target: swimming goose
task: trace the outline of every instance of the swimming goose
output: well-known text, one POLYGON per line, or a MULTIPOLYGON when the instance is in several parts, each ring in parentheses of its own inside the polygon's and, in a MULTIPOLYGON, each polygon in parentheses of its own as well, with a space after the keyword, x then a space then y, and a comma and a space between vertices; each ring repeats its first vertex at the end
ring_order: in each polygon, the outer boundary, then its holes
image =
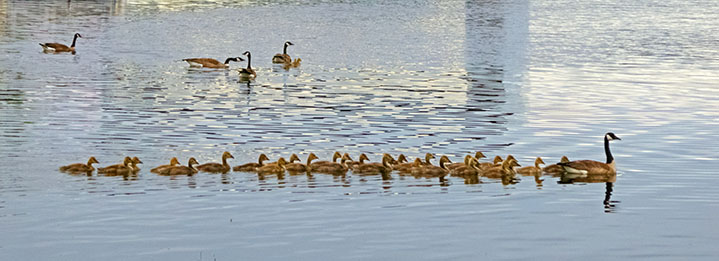
POLYGON ((273 165, 268 164, 257 169, 258 174, 262 175, 266 175, 275 174, 280 175, 284 173, 285 171, 286 160, 282 157, 280 157, 276 163, 277 164, 271 164, 273 165))
MULTIPOLYGON (((343 155, 339 152, 335 151, 332 157, 332 161, 320 161, 312 163, 311 166, 312 170, 321 167, 319 166, 330 165, 337 162, 335 161, 339 158, 343 158, 343 155)), ((349 157, 348 154, 347 157, 349 157)))
POLYGON ((515 158, 508 158, 503 161, 501 166, 495 166, 487 169, 483 169, 481 173, 482 176, 490 178, 501 178, 507 176, 513 177, 516 172, 512 168, 522 166, 518 164, 515 158))
MULTIPOLYGON (((563 172, 565 172, 564 171, 563 167, 556 164, 552 164, 543 168, 543 171, 550 174, 559 174, 563 172)), ((561 163, 565 163, 570 161, 569 160, 566 156, 562 156, 562 157, 560 160, 561 163)))
POLYGON ((63 52, 70 52, 75 53, 75 49, 76 39, 78 38, 82 38, 82 36, 78 33, 76 33, 73 38, 73 40, 71 46, 69 47, 63 44, 57 43, 40 43, 40 45, 43 49, 44 52, 52 52, 56 53, 63 52))
POLYGON ((421 158, 416 158, 414 162, 410 163, 403 163, 396 166, 393 166, 393 169, 398 171, 401 173, 399 174, 404 174, 411 173, 412 169, 416 167, 419 167, 423 165, 421 158))
POLYGON ((542 168, 538 166, 541 164, 545 164, 545 162, 540 158, 542 157, 536 157, 534 166, 529 166, 516 169, 516 172, 520 174, 529 176, 530 175, 535 175, 543 173, 542 172, 542 168))
POLYGON ((246 68, 243 68, 239 69, 239 71, 240 79, 246 81, 254 79, 256 77, 256 73, 254 69, 251 68, 251 52, 247 51, 242 54, 246 56, 247 56, 247 61, 248 63, 246 68))
POLYGON ((328 164, 322 165, 321 165, 316 168, 313 165, 312 170, 313 172, 330 174, 335 175, 341 175, 345 174, 348 170, 347 165, 346 167, 346 162, 349 158, 347 154, 346 154, 342 156, 341 161, 340 163, 332 162, 328 164))
POLYGON ((185 61, 190 64, 191 67, 215 68, 229 68, 229 61, 240 62, 245 60, 240 57, 228 57, 223 64, 219 61, 211 58, 189 58, 181 60, 185 61))
POLYGON ((616 140, 622 140, 610 131, 604 135, 604 148, 606 156, 606 163, 604 163, 592 160, 582 160, 559 163, 556 164, 562 166, 567 174, 580 175, 578 176, 597 175, 605 175, 616 174, 616 169, 615 162, 609 147, 609 141, 616 140))
POLYGON ((136 165, 144 163, 136 156, 132 158, 132 164, 133 172, 137 173, 138 172, 140 171, 140 168, 136 165))
POLYGON ((504 161, 501 156, 497 155, 498 156, 495 156, 492 162, 484 162, 480 163, 480 168, 482 169, 486 169, 491 168, 497 166, 503 162, 504 161))
POLYGON ((170 160, 170 164, 168 165, 163 165, 153 168, 150 172, 154 173, 158 173, 162 171, 165 168, 175 166, 180 164, 177 158, 175 157, 174 157, 170 160))
POLYGON ((133 164, 133 160, 129 157, 125 157, 122 164, 118 164, 112 165, 102 168, 98 168, 98 173, 109 175, 125 175, 132 174, 135 172, 132 166, 133 164))
POLYGON ((465 165, 457 167, 451 170, 450 169, 450 174, 453 176, 465 177, 473 175, 477 175, 479 174, 481 170, 480 171, 479 163, 477 159, 469 155, 468 154, 469 158, 466 161, 465 165))
POLYGON ((265 165, 262 161, 269 160, 269 159, 264 153, 260 155, 257 163, 248 163, 241 165, 233 167, 233 171, 237 171, 252 172, 256 171, 259 168, 265 165))
POLYGON ((423 165, 431 165, 433 164, 429 161, 432 159, 435 159, 435 156, 434 155, 430 153, 426 153, 425 156, 425 162, 424 160, 423 165))
POLYGON ((298 163, 293 163, 294 159, 299 160, 299 156, 298 158, 294 153, 290 159, 290 163, 289 163, 285 165, 285 169, 291 174, 296 173, 308 173, 311 171, 310 164, 311 166, 311 161, 318 158, 314 153, 310 153, 310 154, 307 159, 306 164, 298 163))
POLYGON ((282 64, 291 63, 292 61, 291 57, 287 54, 287 47, 294 44, 288 41, 284 43, 283 52, 282 54, 279 53, 275 55, 274 56, 272 59, 272 63, 278 64, 282 64))
POLYGON ((351 162, 348 153, 347 156, 347 160, 350 161, 345 164, 348 168, 349 170, 353 170, 358 167, 365 164, 365 160, 369 161, 369 159, 367 155, 363 153, 359 155, 359 160, 358 162, 352 161, 351 162))
POLYGON ((447 156, 442 156, 439 162, 439 166, 429 165, 422 165, 418 167, 412 169, 412 174, 418 176, 422 177, 431 178, 438 177, 440 182, 444 182, 444 178, 449 172, 446 165, 451 162, 447 156))
POLYGON ((162 169, 158 174, 161 175, 192 175, 197 173, 198 171, 199 170, 195 169, 193 165, 199 164, 195 158, 191 157, 188 162, 188 166, 173 166, 162 169))
POLYGON ((466 155, 464 158, 463 162, 448 164, 447 167, 450 171, 456 168, 463 166, 467 166, 470 160, 470 159, 474 158, 470 155, 466 155))
POLYGON ((231 168, 227 161, 228 158, 234 158, 229 152, 225 151, 222 155, 222 164, 218 163, 206 163, 198 166, 195 168, 199 171, 213 173, 228 173, 231 168))
POLYGON ((87 164, 79 163, 72 164, 60 167, 59 170, 63 172, 74 173, 88 173, 93 171, 96 169, 91 165, 94 163, 99 163, 94 156, 92 156, 88 159, 87 164))
POLYGON ((392 156, 384 152, 382 160, 382 163, 374 163, 362 164, 357 166, 353 169, 353 173, 360 174, 368 175, 385 174, 389 174, 393 170, 391 164, 392 156))

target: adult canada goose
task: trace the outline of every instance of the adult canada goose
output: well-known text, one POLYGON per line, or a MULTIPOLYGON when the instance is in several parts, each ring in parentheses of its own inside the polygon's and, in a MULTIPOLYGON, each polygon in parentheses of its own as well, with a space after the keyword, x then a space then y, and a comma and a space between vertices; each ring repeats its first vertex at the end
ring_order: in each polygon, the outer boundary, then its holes
POLYGON ((497 166, 503 162, 504 161, 501 156, 497 155, 498 156, 495 156, 492 162, 484 162, 480 163, 480 168, 483 169, 488 169, 497 166))
POLYGON ((468 154, 469 158, 466 158, 466 163, 462 166, 460 166, 450 170, 450 175, 455 176, 464 177, 474 175, 478 175, 481 170, 480 171, 479 163, 477 159, 469 155, 468 154))
POLYGON ((240 62, 245 60, 240 57, 228 57, 223 64, 219 61, 211 58, 188 58, 183 60, 190 64, 191 67, 216 68, 229 68, 229 61, 240 62))
POLYGON ((175 157, 174 157, 170 160, 170 164, 168 165, 163 165, 153 168, 150 172, 154 173, 158 173, 162 171, 165 168, 175 166, 180 164, 177 158, 175 157))
POLYGON ((88 173, 93 171, 96 169, 91 165, 94 163, 99 163, 94 156, 92 156, 88 159, 87 164, 79 163, 72 164, 60 167, 59 170, 63 172, 72 173, 88 173))
POLYGON ((353 169, 353 173, 360 174, 368 175, 385 174, 389 174, 393 170, 391 164, 392 158, 390 154, 384 153, 382 159, 382 163, 373 163, 363 164, 359 165, 353 169))
POLYGON ((75 33, 71 46, 69 47, 63 44, 57 43, 39 43, 41 47, 42 47, 44 52, 52 52, 56 53, 63 52, 70 52, 75 53, 75 46, 77 38, 82 38, 82 37, 79 33, 75 33))
MULTIPOLYGON (((337 159, 342 158, 343 158, 343 155, 339 152, 335 151, 332 157, 332 161, 320 161, 312 163, 311 166, 312 170, 316 170, 315 169, 325 165, 330 165, 336 163, 337 159)), ((348 154, 347 157, 349 158, 348 154)))
POLYGON ((412 175, 429 178, 439 177, 440 182, 444 182, 444 178, 449 172, 446 165, 451 162, 447 156, 442 156, 439 162, 439 166, 429 165, 422 165, 418 167, 412 169, 412 175))
POLYGON ((509 157, 503 161, 501 166, 495 166, 487 169, 483 169, 481 173, 482 176, 490 178, 501 178, 507 176, 514 176, 515 172, 513 168, 521 166, 514 158, 509 158, 509 157))
POLYGON ((241 79, 246 80, 250 80, 255 78, 256 74, 255 70, 251 68, 251 52, 247 51, 242 54, 246 56, 247 56, 247 66, 248 67, 239 69, 239 74, 241 79))
POLYGON ((173 166, 162 169, 158 174, 161 175, 191 175, 195 174, 199 171, 193 167, 195 166, 193 165, 199 164, 195 158, 191 157, 188 161, 188 165, 186 166, 173 166))
POLYGON ((310 164, 311 166, 311 161, 318 158, 314 153, 310 153, 310 154, 307 159, 306 164, 298 163, 293 163, 294 159, 292 158, 297 158, 298 161, 300 157, 297 157, 294 153, 290 159, 290 163, 289 163, 285 165, 285 169, 291 174, 296 173, 308 173, 311 171, 310 164))
POLYGON ((269 160, 269 159, 264 153, 259 156, 258 161, 257 163, 248 163, 241 165, 233 167, 233 171, 239 171, 252 172, 257 171, 257 169, 265 165, 262 161, 269 160))
POLYGON ((101 168, 97 168, 99 174, 100 173, 108 175, 125 175, 132 174, 135 172, 132 166, 133 164, 133 160, 129 157, 125 157, 122 164, 116 164, 101 168))
POLYGON ((523 175, 536 175, 542 173, 542 168, 538 166, 541 164, 545 164, 545 162, 540 158, 542 157, 536 157, 534 166, 529 166, 516 169, 516 172, 523 175))
POLYGON ((282 157, 280 157, 277 162, 276 164, 272 164, 272 165, 268 164, 261 167, 257 169, 258 174, 262 175, 266 175, 275 174, 280 175, 284 173, 285 171, 286 160, 282 157))
POLYGON ((345 154, 341 159, 340 163, 333 162, 328 164, 322 165, 316 168, 312 167, 313 172, 330 174, 335 175, 344 175, 348 170, 347 165, 346 167, 346 162, 349 158, 347 154, 345 154))
POLYGON ((225 151, 222 155, 222 164, 218 163, 206 163, 198 166, 195 168, 199 171, 213 173, 228 173, 231 168, 227 161, 228 158, 234 158, 229 152, 225 151))
POLYGON ((470 159, 474 158, 470 155, 466 155, 464 158, 463 162, 448 164, 447 167, 450 171, 456 168, 463 166, 467 166, 469 163, 470 159))
MULTIPOLYGON (((545 173, 554 174, 559 174, 565 171, 563 167, 556 164, 552 164, 543 168, 543 170, 545 173)), ((566 156, 562 156, 562 157, 560 160, 561 163, 565 163, 570 161, 569 160, 566 156)))
MULTIPOLYGON (((348 162, 347 161, 345 165, 351 170, 353 170, 358 167, 365 164, 365 160, 369 161, 369 159, 367 155, 363 153, 359 156, 358 162, 352 161, 348 162)), ((347 154, 347 158, 348 157, 346 160, 351 160, 347 154)))
POLYGON ((592 160, 581 160, 562 163, 556 163, 563 167, 565 172, 568 174, 583 176, 590 175, 599 175, 616 174, 616 169, 615 162, 609 147, 609 141, 614 140, 622 140, 610 131, 604 135, 604 148, 606 156, 606 163, 604 163, 592 160))
POLYGON ((288 41, 284 43, 283 52, 282 54, 279 53, 275 55, 274 56, 272 59, 272 63, 278 64, 282 64, 291 63, 292 61, 291 57, 287 54, 287 47, 294 44, 288 41))

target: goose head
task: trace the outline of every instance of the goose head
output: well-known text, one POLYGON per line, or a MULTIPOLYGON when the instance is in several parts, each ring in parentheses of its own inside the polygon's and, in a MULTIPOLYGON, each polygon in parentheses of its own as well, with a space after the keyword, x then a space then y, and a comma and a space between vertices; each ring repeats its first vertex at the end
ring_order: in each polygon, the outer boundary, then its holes
POLYGON ((447 169, 446 165, 447 163, 451 163, 451 161, 448 157, 443 155, 440 159, 439 163, 440 167, 446 170, 447 169))
POLYGON ((261 164, 261 162, 269 160, 269 158, 265 155, 267 154, 262 153, 259 157, 258 162, 260 162, 261 164))
POLYGON ((299 157, 295 154, 292 154, 289 159, 289 163, 292 163, 296 161, 300 161, 299 157))
POLYGON ((340 152, 336 151, 335 151, 332 158, 332 162, 336 162, 336 160, 343 157, 342 153, 341 155, 340 152))
POLYGON ((493 162, 494 164, 498 164, 504 161, 501 156, 498 155, 494 157, 493 162))
POLYGON ((344 153, 341 158, 346 159, 348 161, 353 161, 348 153, 344 153))
POLYGON ((310 153, 310 155, 308 157, 307 162, 309 163, 313 160, 318 159, 318 158, 314 153, 310 153))
POLYGON ((191 157, 188 162, 188 167, 193 168, 193 165, 199 165, 199 162, 193 157, 191 157))
POLYGON ((123 161, 123 165, 128 167, 132 165, 133 161, 130 157, 125 157, 123 161))
POLYGON ((561 163, 565 163, 570 161, 569 160, 567 156, 562 156, 562 158, 560 160, 561 163))
POLYGON ((477 151, 475 154, 474 158, 478 159, 487 157, 480 151, 477 151))
POLYGON ((230 158, 234 159, 234 158, 229 152, 225 151, 224 153, 223 151, 222 159, 225 160, 228 158, 230 158))
POLYGON ((175 157, 173 157, 170 162, 170 165, 173 166, 178 165, 180 164, 177 158, 175 157))
POLYGON ((614 140, 621 140, 620 138, 613 133, 611 132, 609 132, 605 134, 605 138, 609 141, 614 140))
POLYGON ((407 163, 408 161, 408 160, 404 154, 400 154, 397 159, 397 161, 399 164, 403 163, 407 163))
POLYGON ((465 156, 463 161, 465 165, 469 166, 470 164, 470 160, 474 158, 470 155, 467 155, 465 156))
POLYGON ((88 160, 87 166, 88 165, 90 165, 94 163, 99 163, 94 156, 91 156, 88 160))
POLYGON ((430 163, 431 158, 432 159, 435 159, 435 156, 434 155, 430 153, 426 153, 425 156, 425 163, 430 163))
POLYGON ((363 164, 364 160, 368 160, 369 162, 369 159, 367 155, 363 153, 359 156, 359 159, 358 159, 361 164, 362 162, 363 164))
POLYGON ((541 164, 546 164, 542 159, 541 157, 537 157, 537 159, 535 161, 535 165, 539 166, 537 165, 541 164))
POLYGON ((383 154, 382 162, 383 166, 389 169, 391 169, 393 164, 392 165, 392 161, 396 161, 392 158, 392 156, 386 153, 383 154))

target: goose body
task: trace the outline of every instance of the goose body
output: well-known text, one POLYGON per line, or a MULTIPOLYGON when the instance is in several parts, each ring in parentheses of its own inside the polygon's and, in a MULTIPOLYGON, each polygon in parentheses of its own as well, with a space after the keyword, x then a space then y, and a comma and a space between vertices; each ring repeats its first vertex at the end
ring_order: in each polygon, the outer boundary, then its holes
MULTIPOLYGON (((332 161, 320 161, 312 163, 311 166, 310 166, 312 170, 314 170, 322 166, 329 165, 336 163, 337 159, 342 158, 343 158, 343 156, 339 151, 338 153, 337 151, 333 153, 332 161)), ((348 154, 347 157, 348 158, 349 158, 348 154)))
MULTIPOLYGON (((545 173, 554 174, 559 174, 563 172, 564 172, 564 168, 561 166, 556 164, 552 164, 543 168, 543 170, 545 173)), ((566 156, 562 156, 562 157, 560 160, 561 163, 565 163, 570 161, 569 160, 566 156)))
POLYGON ((176 175, 191 175, 195 174, 199 171, 193 167, 198 164, 199 164, 195 158, 190 158, 187 166, 173 166, 165 168, 161 170, 156 174, 163 175, 173 176, 176 175))
POLYGON ((288 41, 284 43, 283 52, 284 53, 279 53, 274 55, 272 59, 272 63, 279 64, 284 64, 291 63, 292 61, 291 57, 287 54, 287 47, 294 44, 288 41))
POLYGON ((545 162, 540 158, 542 157, 536 157, 534 166, 529 166, 516 169, 516 172, 523 175, 537 175, 542 173, 542 168, 538 166, 541 164, 545 164, 545 162))
POLYGON ((514 158, 509 158, 509 157, 504 160, 500 166, 496 166, 486 169, 482 170, 481 174, 485 177, 492 178, 501 178, 507 176, 514 176, 515 172, 513 168, 521 166, 514 158))
POLYGON ((228 158, 234 158, 229 152, 225 151, 222 155, 222 163, 206 163, 198 166, 195 168, 199 171, 213 173, 225 173, 229 172, 231 168, 227 161, 228 158))
POLYGON ((609 147, 609 141, 614 140, 622 140, 610 131, 604 135, 604 146, 606 158, 606 163, 592 160, 580 160, 561 163, 561 162, 556 165, 562 166, 565 172, 568 174, 583 176, 592 175, 605 175, 616 174, 616 165, 609 147))
POLYGON ((365 160, 369 160, 369 158, 365 155, 367 154, 362 153, 359 157, 358 162, 352 161, 349 159, 349 155, 347 155, 347 159, 345 160, 350 161, 345 164, 349 170, 353 170, 359 167, 360 166, 365 164, 365 160))
POLYGON ((313 172, 329 174, 336 175, 341 175, 345 174, 348 170, 348 167, 346 166, 346 162, 349 158, 347 154, 343 156, 342 155, 341 162, 339 163, 333 162, 328 164, 322 165, 321 165, 316 168, 313 165, 312 170, 313 172))
POLYGON ((171 167, 175 166, 180 164, 177 158, 175 157, 174 157, 170 160, 170 164, 168 165, 162 165, 154 168, 150 170, 150 172, 155 173, 160 173, 164 168, 171 167))
POLYGON ((502 157, 497 155, 497 156, 494 157, 492 162, 484 162, 480 163, 480 169, 488 169, 497 166, 501 165, 501 164, 504 160, 503 161, 502 157))
POLYGON ((417 168, 423 165, 423 161, 419 158, 416 158, 414 162, 410 163, 403 163, 396 166, 393 166, 393 168, 403 174, 411 173, 413 168, 417 168))
MULTIPOLYGON (((289 163, 285 165, 285 169, 292 174, 293 173, 307 173, 311 171, 311 167, 310 167, 312 160, 318 159, 318 158, 314 153, 310 153, 310 154, 307 159, 306 164, 298 163, 293 163, 293 157, 290 158, 290 163, 289 163)), ((299 160, 298 156, 294 154, 291 156, 293 156, 299 160)))
POLYGON ((129 157, 125 157, 122 164, 116 164, 101 168, 98 168, 98 173, 109 175, 125 175, 134 174, 135 172, 132 166, 133 164, 133 160, 129 157))
POLYGON ((240 57, 231 57, 226 59, 224 63, 221 63, 220 61, 210 58, 187 58, 182 60, 186 62, 192 67, 215 68, 229 68, 229 61, 239 62, 245 60, 240 57))
POLYGON ((94 163, 99 163, 94 156, 91 156, 88 160, 86 164, 81 163, 77 163, 64 166, 60 167, 59 170, 63 172, 72 173, 88 173, 93 171, 96 169, 91 165, 94 163))
POLYGON ((412 175, 429 178, 435 178, 435 177, 439 178, 440 182, 443 182, 445 176, 450 173, 446 165, 451 162, 447 156, 442 156, 439 162, 439 166, 429 165, 423 165, 416 167, 412 169, 412 175))
POLYGON ((267 160, 269 160, 269 159, 264 153, 259 156, 258 161, 257 163, 248 163, 241 165, 233 167, 233 171, 237 171, 252 172, 257 171, 257 169, 265 165, 263 162, 267 160))
POLYGON ((463 166, 455 167, 456 168, 450 170, 450 174, 453 176, 466 177, 474 175, 478 175, 480 171, 479 164, 478 160, 468 154, 469 158, 466 158, 465 162, 463 166))
POLYGON ((393 169, 391 164, 392 158, 389 154, 385 153, 382 159, 382 163, 374 163, 362 164, 353 169, 353 173, 367 175, 386 174, 390 173, 393 169))
POLYGON ((280 175, 284 173, 285 171, 286 160, 284 158, 280 157, 277 162, 276 164, 268 164, 257 169, 258 174, 263 175, 268 175, 275 174, 280 175))
POLYGON ((77 38, 82 38, 82 37, 79 33, 75 33, 71 46, 69 47, 63 44, 57 43, 40 43, 40 45, 43 49, 44 52, 53 53, 67 52, 71 52, 74 53, 75 51, 75 46, 77 38))
POLYGON ((466 155, 464 158, 463 162, 453 163, 447 165, 447 167, 450 171, 456 168, 464 166, 467 166, 470 160, 470 159, 474 158, 470 155, 466 155))
POLYGON ((256 78, 256 74, 255 70, 251 67, 251 53, 247 50, 243 55, 247 56, 247 66, 248 67, 239 69, 239 71, 240 79, 244 81, 248 81, 253 79, 256 78))

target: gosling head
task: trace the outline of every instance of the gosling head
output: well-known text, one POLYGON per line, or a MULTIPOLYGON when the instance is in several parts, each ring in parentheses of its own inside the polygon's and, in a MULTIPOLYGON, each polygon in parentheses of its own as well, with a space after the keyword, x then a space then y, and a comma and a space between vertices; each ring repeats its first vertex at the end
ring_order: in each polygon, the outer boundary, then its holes
POLYGON ((133 162, 131 158, 129 157, 125 157, 123 161, 123 165, 126 166, 130 166, 133 162))
POLYGON ((560 161, 561 163, 565 163, 570 161, 569 160, 567 156, 562 156, 562 157, 560 161))
POLYGON ((369 162, 369 159, 367 155, 363 153, 362 153, 359 158, 360 163, 361 162, 364 162, 364 160, 368 160, 369 162))
POLYGON ((542 164, 546 164, 541 157, 537 157, 536 161, 535 159, 535 164, 537 165, 542 164))
POLYGON ((487 157, 480 151, 477 151, 475 154, 474 158, 478 159, 487 157))
POLYGON ((226 152, 223 152, 222 158, 225 159, 230 158, 234 159, 233 154, 232 156, 229 152, 225 151, 226 152))
POLYGON ((344 153, 341 158, 346 160, 347 161, 353 161, 348 153, 344 153))
POLYGON ((308 157, 308 162, 311 162, 313 160, 318 159, 318 158, 314 153, 310 153, 310 155, 308 157))
POLYGON ((397 162, 401 164, 402 163, 407 163, 408 161, 408 160, 404 154, 400 154, 397 159, 397 162))
POLYGON ((333 154, 332 161, 335 162, 336 162, 336 159, 341 158, 342 158, 342 154, 340 152, 336 151, 333 154))
POLYGON ((259 156, 259 160, 258 161, 260 162, 269 160, 269 158, 263 153, 259 156))
POLYGON ((90 165, 94 163, 99 163, 94 156, 91 156, 88 161, 88 164, 86 165, 90 165))
POLYGON ((135 165, 144 163, 137 157, 133 157, 132 159, 132 163, 135 165))
POLYGON ((451 163, 451 161, 448 157, 443 155, 440 159, 439 163, 441 168, 446 169, 446 165, 444 164, 451 163))
POLYGON ((495 164, 496 164, 500 163, 504 161, 501 156, 498 155, 494 157, 493 162, 495 164))
POLYGON ((188 166, 192 167, 193 165, 197 165, 200 163, 193 157, 191 157, 188 162, 188 166))
POLYGON ((289 163, 293 163, 295 161, 300 161, 299 157, 295 154, 292 154, 290 158, 289 159, 289 163))
POLYGON ((175 157, 173 157, 170 162, 170 165, 173 166, 178 165, 180 164, 177 158, 175 157))

